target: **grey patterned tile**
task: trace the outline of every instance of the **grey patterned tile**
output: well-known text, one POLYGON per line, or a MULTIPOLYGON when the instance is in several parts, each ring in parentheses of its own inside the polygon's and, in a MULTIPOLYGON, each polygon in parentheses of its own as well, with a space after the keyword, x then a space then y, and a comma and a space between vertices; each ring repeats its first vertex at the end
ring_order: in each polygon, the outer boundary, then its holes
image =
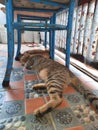
POLYGON ((22 115, 25 113, 24 106, 24 101, 10 101, 8 102, 4 102, 4 105, 2 107, 0 119, 11 117, 15 116, 22 115))
POLYGON ((80 103, 85 104, 86 103, 86 99, 84 99, 84 97, 77 92, 77 93, 72 94, 68 94, 64 95, 64 97, 68 102, 71 106, 74 106, 78 104, 82 104, 80 103))
POLYGON ((84 125, 84 130, 98 130, 98 122, 93 122, 95 123, 92 123, 88 125, 84 125))
POLYGON ((0 102, 4 103, 2 102, 4 102, 5 92, 6 91, 0 91, 0 102))
POLYGON ((74 114, 70 108, 64 108, 66 109, 56 110, 52 112, 52 113, 54 121, 56 125, 57 130, 63 130, 63 129, 71 127, 80 125, 80 123, 77 118, 76 118, 74 114))
POLYGON ((3 79, 0 79, 0 92, 5 90, 2 85, 2 83, 3 79))
POLYGON ((22 68, 13 68, 12 72, 11 73, 11 80, 10 78, 11 82, 16 81, 22 80, 23 78, 24 72, 22 68))
POLYGON ((41 89, 33 90, 32 87, 33 85, 38 83, 42 83, 44 81, 40 80, 33 80, 31 81, 32 80, 26 81, 25 82, 25 97, 29 99, 30 98, 34 98, 43 96, 42 92, 43 93, 46 95, 47 95, 47 93, 46 89, 40 90, 41 89))
POLYGON ((3 108, 4 102, 5 92, 3 91, 1 92, 0 93, 0 116, 1 118, 3 108))
POLYGON ((26 116, 25 115, 21 115, 21 116, 15 116, 15 117, 5 118, 5 119, 0 120, 0 130, 21 130, 22 129, 22 130, 27 130, 25 129, 27 124, 26 124, 26 116), (23 128, 24 128, 24 129, 23 128))
POLYGON ((27 128, 27 130, 54 130, 50 120, 48 114, 44 116, 39 118, 40 117, 35 117, 35 116, 31 114, 32 115, 28 115, 27 128))

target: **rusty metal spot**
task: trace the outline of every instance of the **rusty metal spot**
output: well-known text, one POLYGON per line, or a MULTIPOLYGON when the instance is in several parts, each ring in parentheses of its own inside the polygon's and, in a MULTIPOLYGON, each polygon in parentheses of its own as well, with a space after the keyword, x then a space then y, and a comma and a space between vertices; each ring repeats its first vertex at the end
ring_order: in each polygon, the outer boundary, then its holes
POLYGON ((96 30, 97 32, 98 30, 98 26, 96 30))
POLYGON ((94 45, 92 45, 92 48, 94 48, 94 45))
POLYGON ((82 11, 82 16, 84 16, 84 11, 82 11))
POLYGON ((92 52, 92 55, 96 55, 96 52, 92 52))

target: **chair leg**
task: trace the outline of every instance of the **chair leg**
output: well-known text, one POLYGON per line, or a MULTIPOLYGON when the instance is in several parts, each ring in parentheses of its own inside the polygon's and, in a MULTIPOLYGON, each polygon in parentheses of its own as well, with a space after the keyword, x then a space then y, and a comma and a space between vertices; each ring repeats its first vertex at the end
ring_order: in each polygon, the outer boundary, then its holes
POLYGON ((6 71, 4 79, 2 83, 3 87, 6 87, 4 88, 9 87, 10 77, 12 69, 13 62, 14 50, 14 32, 13 25, 12 24, 14 20, 13 21, 14 16, 13 9, 12 0, 8 0, 7 2, 6 0, 6 12, 7 26, 7 36, 8 40, 7 38, 8 42, 8 55, 7 64, 6 71), (10 11, 11 10, 13 11, 10 11))
MULTIPOLYGON (((20 60, 21 52, 20 54, 21 46, 21 30, 19 28, 17 31, 17 35, 18 43, 16 55, 15 60, 18 61, 20 60)), ((17 15, 17 22, 21 22, 21 20, 20 15, 17 15)))

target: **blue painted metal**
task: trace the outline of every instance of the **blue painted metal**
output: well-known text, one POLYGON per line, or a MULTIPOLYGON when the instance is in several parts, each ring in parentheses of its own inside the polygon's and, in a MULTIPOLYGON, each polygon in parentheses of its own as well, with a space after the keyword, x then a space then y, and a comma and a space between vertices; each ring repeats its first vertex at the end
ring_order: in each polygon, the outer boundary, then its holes
MULTIPOLYGON (((52 54, 51 50, 52 46, 51 47, 52 43, 52 31, 49 31, 49 46, 50 54, 50 58, 52 58, 52 54)), ((50 21, 51 21, 51 20, 50 19, 50 21)))
POLYGON ((46 30, 49 31, 52 29, 39 28, 33 28, 23 27, 25 28, 21 28, 21 30, 30 31, 36 31, 45 32, 46 30))
MULTIPOLYGON (((49 46, 50 54, 50 58, 52 58, 52 50, 51 52, 52 44, 52 31, 49 31, 49 46)), ((52 18, 50 18, 50 24, 52 24, 52 18)))
POLYGON ((50 17, 46 17, 36 16, 32 16, 28 15, 20 14, 21 17, 34 18, 41 18, 47 20, 45 19, 50 19, 50 17))
POLYGON ((56 2, 48 0, 29 0, 30 2, 34 2, 44 4, 52 6, 59 6, 63 8, 66 8, 66 4, 56 2))
MULTIPOLYGON (((20 53, 21 47, 21 30, 19 28, 17 31, 18 42, 17 45, 17 50, 15 59, 18 60, 19 60, 20 53)), ((20 15, 17 15, 17 21, 20 22, 21 22, 21 18, 20 15)))
POLYGON ((41 32, 50 31, 51 29, 39 28, 31 28, 23 27, 25 28, 21 28, 21 30, 30 31, 40 31, 41 32))
POLYGON ((23 22, 17 22, 13 24, 14 28, 21 28, 29 26, 30 27, 41 27, 50 28, 48 27, 55 29, 55 28, 62 29, 66 29, 66 26, 64 25, 54 24, 50 24, 46 23, 48 24, 44 23, 37 23, 23 22))
MULTIPOLYGON (((50 31, 55 30, 60 30, 62 29, 60 28, 38 28, 26 27, 22 27, 24 28, 20 28, 20 30, 31 31, 39 31, 43 32, 48 31, 46 32, 50 31)), ((64 28, 61 30, 65 30, 65 28, 64 28)), ((16 29, 18 29, 17 27, 16 29)))
MULTIPOLYGON (((44 45, 46 49, 47 47, 47 29, 45 32, 45 36, 44 45)), ((47 20, 45 22, 47 25, 47 20)))
POLYGON ((35 12, 49 12, 53 13, 57 11, 56 10, 48 9, 39 9, 35 8, 37 9, 33 8, 22 8, 16 7, 15 6, 14 11, 22 11, 35 12))
MULTIPOLYGON (((67 27, 64 25, 59 25, 55 24, 56 18, 56 13, 61 10, 69 7, 64 4, 48 0, 28 0, 28 2, 34 2, 46 5, 55 6, 53 7, 57 7, 60 9, 53 9, 55 10, 49 9, 43 9, 37 8, 39 9, 18 8, 14 8, 13 10, 12 0, 6 0, 6 6, 7 28, 8 46, 8 58, 6 71, 4 79, 2 84, 3 84, 4 87, 10 86, 9 85, 10 76, 11 72, 13 63, 14 49, 14 28, 18 29, 18 45, 16 57, 19 55, 21 47, 21 30, 35 31, 45 31, 45 44, 47 40, 47 31, 49 31, 50 50, 50 55, 52 59, 54 59, 55 41, 55 30, 63 30, 67 29, 67 33, 66 48, 66 65, 69 69, 70 57, 70 45, 71 37, 72 21, 73 15, 75 4, 75 0, 70 0, 69 13, 68 19, 68 23, 67 27), (20 19, 27 19, 40 20, 41 22, 41 18, 44 22, 45 21, 49 18, 36 17, 35 19, 33 16, 33 18, 25 16, 18 17, 18 22, 14 23, 14 10, 28 11, 39 12, 52 12, 55 14, 51 17, 50 22, 50 24, 46 23, 32 23, 26 22, 22 23, 20 19)), ((46 43, 45 46, 46 48, 46 43)))
MULTIPOLYGON (((55 31, 53 30, 51 31, 50 32, 50 55, 52 59, 54 59, 55 49, 55 31)), ((50 22, 51 24, 55 24, 56 20, 56 14, 55 14, 51 17, 50 22)))
POLYGON ((5 76, 2 84, 4 88, 5 87, 8 87, 9 85, 10 76, 12 68, 13 63, 14 49, 14 30, 12 25, 13 19, 14 18, 13 15, 13 9, 12 0, 6 0, 6 10, 7 16, 6 14, 7 24, 7 33, 8 47, 8 55, 7 64, 5 76))
POLYGON ((25 16, 21 15, 23 16, 20 15, 21 19, 26 20, 34 20, 43 21, 51 19, 48 17, 44 18, 46 17, 41 17, 29 16, 25 16))
POLYGON ((68 9, 69 7, 68 5, 65 9, 63 8, 58 9, 56 12, 56 14, 57 14, 63 11, 64 10, 68 9))
POLYGON ((20 18, 23 20, 31 20, 42 21, 46 21, 44 19, 38 18, 31 18, 27 17, 29 18, 25 17, 20 18))
POLYGON ((67 33, 66 46, 66 67, 70 68, 69 67, 70 61, 70 48, 71 36, 72 26, 73 14, 76 2, 76 0, 70 0, 69 11, 68 20, 67 29, 67 33))

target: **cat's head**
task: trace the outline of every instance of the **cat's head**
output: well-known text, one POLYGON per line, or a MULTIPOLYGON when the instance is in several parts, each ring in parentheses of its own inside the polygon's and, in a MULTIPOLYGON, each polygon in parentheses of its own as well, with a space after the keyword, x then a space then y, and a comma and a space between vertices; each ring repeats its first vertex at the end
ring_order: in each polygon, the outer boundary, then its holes
POLYGON ((27 52, 26 55, 25 53, 22 57, 21 55, 20 62, 24 67, 24 65, 28 60, 30 56, 27 52))
POLYGON ((42 60, 40 59, 45 58, 41 55, 35 54, 37 55, 32 55, 30 56, 25 64, 25 68, 29 70, 36 68, 38 67, 35 65, 37 65, 40 63, 39 60, 42 60))

